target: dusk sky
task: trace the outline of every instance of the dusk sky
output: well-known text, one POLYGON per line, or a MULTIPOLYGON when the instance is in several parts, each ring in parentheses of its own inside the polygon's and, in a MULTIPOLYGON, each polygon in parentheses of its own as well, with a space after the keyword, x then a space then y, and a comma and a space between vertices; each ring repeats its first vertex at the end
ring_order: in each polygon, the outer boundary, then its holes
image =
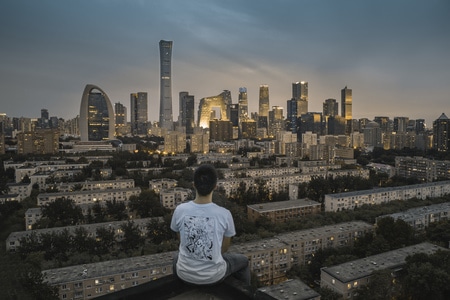
POLYGON ((270 106, 282 106, 286 117, 286 101, 292 97, 292 82, 309 81, 309 112, 321 112, 324 99, 334 98, 340 102, 340 90, 346 86, 353 90, 353 118, 373 118, 377 116, 425 118, 428 127, 443 113, 450 117, 450 0, 376 0, 197 0, 77 0, 0 0, 0 112, 12 117, 39 117, 41 108, 49 109, 49 115, 70 119, 79 114, 82 93, 86 84, 95 84, 107 93, 112 103, 120 102, 130 109, 130 92, 149 92, 149 121, 158 120, 159 104, 159 44, 160 39, 173 41, 172 64, 172 91, 174 120, 178 119, 178 93, 184 90, 195 96, 196 104, 204 97, 218 95, 223 90, 231 90, 233 103, 237 103, 239 87, 247 87, 250 112, 257 112, 259 85, 269 84, 270 106))

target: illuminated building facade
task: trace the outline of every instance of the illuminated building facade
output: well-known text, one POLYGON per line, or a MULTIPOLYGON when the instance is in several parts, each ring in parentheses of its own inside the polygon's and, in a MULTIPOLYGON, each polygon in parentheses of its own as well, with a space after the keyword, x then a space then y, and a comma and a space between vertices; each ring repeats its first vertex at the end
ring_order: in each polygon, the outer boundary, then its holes
POLYGON ((148 111, 148 94, 145 92, 140 92, 138 93, 134 93, 130 94, 131 121, 131 128, 132 134, 137 135, 147 135, 148 111))
POLYGON ((171 64, 172 48, 173 42, 161 40, 159 44, 160 56, 160 110, 159 119, 160 127, 165 128, 171 130, 173 126, 172 99, 172 91, 171 84, 172 86, 171 75, 171 64))
POLYGON ((228 111, 228 107, 231 103, 231 92, 225 89, 222 93, 216 96, 202 98, 199 103, 198 122, 198 126, 204 128, 209 128, 209 123, 211 119, 211 113, 215 107, 220 110, 220 116, 216 116, 217 119, 222 120, 229 120, 228 111))
POLYGON ((80 119, 79 123, 81 140, 82 142, 89 141, 95 141, 110 140, 114 139, 115 128, 114 119, 114 112, 110 101, 105 92, 95 85, 88 84, 85 88, 82 97, 80 109, 80 119))

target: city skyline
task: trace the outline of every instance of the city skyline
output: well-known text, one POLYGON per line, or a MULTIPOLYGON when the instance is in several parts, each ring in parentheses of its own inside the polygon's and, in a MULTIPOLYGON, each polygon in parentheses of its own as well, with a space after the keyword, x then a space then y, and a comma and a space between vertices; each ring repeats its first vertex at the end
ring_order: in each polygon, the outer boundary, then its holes
POLYGON ((4 44, 0 51, 2 66, 0 70, 0 112, 15 117, 38 117, 42 109, 48 109, 49 115, 70 119, 79 114, 79 105, 84 87, 88 83, 101 87, 108 95, 112 103, 128 103, 131 92, 148 92, 149 121, 158 121, 160 93, 158 41, 173 40, 172 67, 173 121, 177 120, 179 111, 177 98, 180 91, 186 91, 195 97, 195 111, 201 98, 217 95, 226 89, 231 92, 233 103, 238 103, 239 88, 246 87, 249 113, 258 111, 259 89, 260 85, 268 84, 270 106, 282 106, 287 111, 287 102, 292 96, 292 82, 308 81, 308 111, 321 113, 324 100, 331 98, 340 100, 340 91, 346 86, 353 91, 353 118, 368 118, 372 120, 375 116, 425 118, 428 128, 443 113, 449 114, 450 72, 447 50, 450 45, 448 34, 450 27, 450 2, 435 0, 424 3, 419 1, 373 2, 355 1, 285 1, 281 2, 267 1, 195 1, 186 3, 182 1, 76 1, 7 1, 3 1, 0 16, 0 36, 4 44))

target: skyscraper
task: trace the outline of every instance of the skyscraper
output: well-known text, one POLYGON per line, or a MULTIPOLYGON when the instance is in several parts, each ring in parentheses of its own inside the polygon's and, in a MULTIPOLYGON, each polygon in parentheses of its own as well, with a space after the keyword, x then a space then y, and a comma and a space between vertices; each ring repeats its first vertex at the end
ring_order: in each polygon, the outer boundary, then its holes
POLYGON ((146 92, 139 92, 130 94, 131 126, 131 130, 132 134, 137 135, 143 135, 147 134, 148 112, 148 98, 146 92))
POLYGON ((286 130, 296 134, 297 130, 297 117, 301 115, 297 115, 298 109, 297 110, 298 105, 298 101, 296 99, 292 98, 293 99, 287 100, 287 111, 286 126, 286 130))
POLYGON ((180 111, 179 116, 179 125, 186 128, 186 134, 193 134, 193 129, 195 126, 195 119, 194 115, 195 109, 194 96, 189 94, 189 93, 184 91, 179 93, 179 107, 180 111))
POLYGON ((326 116, 331 116, 333 117, 338 116, 338 104, 336 100, 337 99, 326 99, 324 103, 323 104, 323 115, 326 116))
POLYGON ((198 127, 209 128, 211 117, 211 113, 213 110, 213 108, 219 108, 220 116, 215 117, 221 120, 229 120, 228 111, 228 106, 232 103, 231 94, 229 90, 225 90, 220 94, 216 96, 208 97, 200 99, 198 114, 198 127))
POLYGON ((259 105, 258 124, 258 128, 268 128, 269 103, 269 89, 268 85, 260 85, 259 96, 259 105))
POLYGON ((172 46, 173 42, 161 40, 159 43, 160 57, 160 112, 159 119, 160 127, 172 130, 173 124, 172 102, 171 73, 171 66, 172 46))
POLYGON ((450 120, 443 112, 440 117, 436 120, 433 123, 433 139, 434 143, 433 147, 440 152, 445 152, 449 151, 450 147, 450 120))
POLYGON ((126 134, 127 120, 127 111, 125 106, 119 102, 115 104, 115 123, 116 135, 124 135, 126 134))
POLYGON ((114 139, 115 126, 114 121, 114 112, 110 101, 105 92, 95 85, 87 84, 82 95, 82 99, 80 107, 80 125, 79 123, 80 131, 81 141, 95 141, 110 140, 114 139))
POLYGON ((268 117, 269 105, 269 89, 268 85, 260 85, 259 96, 259 116, 268 117))
POLYGON ((347 88, 347 86, 345 86, 345 88, 341 90, 341 115, 346 121, 346 134, 350 134, 352 131, 352 90, 347 88))
POLYGON ((292 98, 296 100, 297 102, 297 116, 301 116, 302 114, 306 114, 308 111, 308 82, 302 81, 298 82, 292 83, 292 98))
POLYGON ((247 90, 245 87, 241 87, 240 89, 239 87, 239 95, 238 99, 239 109, 239 122, 243 122, 242 121, 247 119, 248 117, 248 101, 247 90))

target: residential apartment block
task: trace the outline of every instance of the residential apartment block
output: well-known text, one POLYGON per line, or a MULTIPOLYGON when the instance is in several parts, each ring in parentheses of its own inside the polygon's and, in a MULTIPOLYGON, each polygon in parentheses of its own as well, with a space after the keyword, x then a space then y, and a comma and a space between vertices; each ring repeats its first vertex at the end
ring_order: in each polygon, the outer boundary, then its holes
POLYGON ((160 203, 166 208, 173 210, 177 207, 176 206, 186 201, 191 198, 192 199, 193 199, 194 193, 192 189, 188 189, 179 187, 174 188, 161 190, 160 193, 160 203))
POLYGON ((260 217, 265 217, 269 219, 272 223, 281 223, 289 221, 291 219, 298 219, 302 217, 302 216, 320 213, 321 209, 321 204, 315 201, 307 199, 298 199, 296 200, 291 200, 247 205, 247 211, 248 219, 254 222, 260 217))
POLYGON ((450 179, 450 161, 444 161, 434 160, 422 157, 411 157, 395 156, 395 169, 396 175, 403 177, 409 178, 414 177, 422 181, 429 182, 434 181, 438 179, 450 179))
MULTIPOLYGON (((59 233, 66 229, 71 235, 75 233, 76 229, 81 228, 85 229, 88 233, 88 237, 96 237, 97 231, 100 228, 107 228, 115 232, 116 239, 120 241, 123 237, 123 232, 121 227, 126 224, 128 220, 124 221, 119 221, 100 223, 89 224, 73 226, 60 227, 41 229, 32 230, 16 232, 11 233, 6 240, 6 251, 14 252, 20 245, 20 241, 24 238, 28 237, 35 234, 38 238, 40 234, 52 233, 59 233)), ((141 219, 132 219, 133 224, 138 227, 141 232, 142 237, 147 234, 147 225, 150 221, 154 219, 161 220, 161 218, 145 218, 141 219)))
MULTIPOLYGON (((354 240, 373 230, 373 225, 358 221, 337 224, 282 234, 273 238, 231 245, 229 252, 245 254, 248 258, 251 271, 256 274, 259 282, 265 285, 271 285, 284 282, 286 278, 285 273, 294 265, 308 263, 315 251, 329 247, 340 247, 354 244, 354 240)), ((43 271, 46 282, 59 288, 60 299, 89 299, 119 290, 141 284, 151 280, 172 274, 173 270, 172 265, 174 252, 166 252, 160 254, 75 266, 43 271)))
POLYGON ((128 200, 132 196, 137 196, 141 193, 141 189, 138 187, 131 188, 119 189, 95 190, 74 191, 70 193, 63 192, 51 193, 42 193, 38 195, 37 204, 41 206, 54 201, 59 198, 67 199, 71 199, 77 204, 101 202, 112 201, 124 201, 128 200))
POLYGON ((256 179, 264 181, 270 192, 280 193, 281 192, 288 192, 288 186, 291 184, 307 183, 314 177, 325 177, 329 176, 333 177, 340 176, 359 176, 363 178, 369 178, 369 170, 357 169, 347 169, 343 170, 332 170, 315 173, 298 173, 281 175, 239 178, 231 178, 218 180, 217 187, 225 192, 226 196, 228 197, 233 193, 237 192, 238 188, 243 184, 245 184, 247 189, 256 183, 256 179))
POLYGON ((395 273, 401 270, 405 264, 406 257, 418 253, 432 254, 439 250, 447 251, 447 249, 428 243, 419 244, 375 255, 330 267, 325 267, 321 269, 321 287, 330 289, 342 295, 343 299, 353 299, 356 288, 369 284, 373 272, 378 270, 389 269, 395 273))
POLYGON ((440 197, 450 193, 450 181, 442 181, 436 182, 396 187, 380 188, 369 190, 357 191, 325 195, 325 212, 336 212, 344 210, 352 210, 359 206, 366 204, 371 205, 375 205, 385 203, 396 200, 407 200, 413 198, 422 199, 440 197))
POLYGON ((450 216, 450 203, 448 202, 443 203, 409 209, 402 212, 385 215, 380 216, 376 218, 376 222, 381 219, 386 217, 390 217, 395 220, 400 219, 404 221, 409 225, 415 230, 422 230, 429 226, 430 223, 439 222, 444 220, 448 220, 450 216))
POLYGON ((165 253, 114 260, 96 263, 86 264, 55 269, 51 269, 43 271, 44 281, 50 285, 58 287, 60 299, 77 299, 81 300, 88 299, 110 294, 120 290, 136 286, 172 274, 173 270, 172 264, 174 252, 165 252, 165 253))

